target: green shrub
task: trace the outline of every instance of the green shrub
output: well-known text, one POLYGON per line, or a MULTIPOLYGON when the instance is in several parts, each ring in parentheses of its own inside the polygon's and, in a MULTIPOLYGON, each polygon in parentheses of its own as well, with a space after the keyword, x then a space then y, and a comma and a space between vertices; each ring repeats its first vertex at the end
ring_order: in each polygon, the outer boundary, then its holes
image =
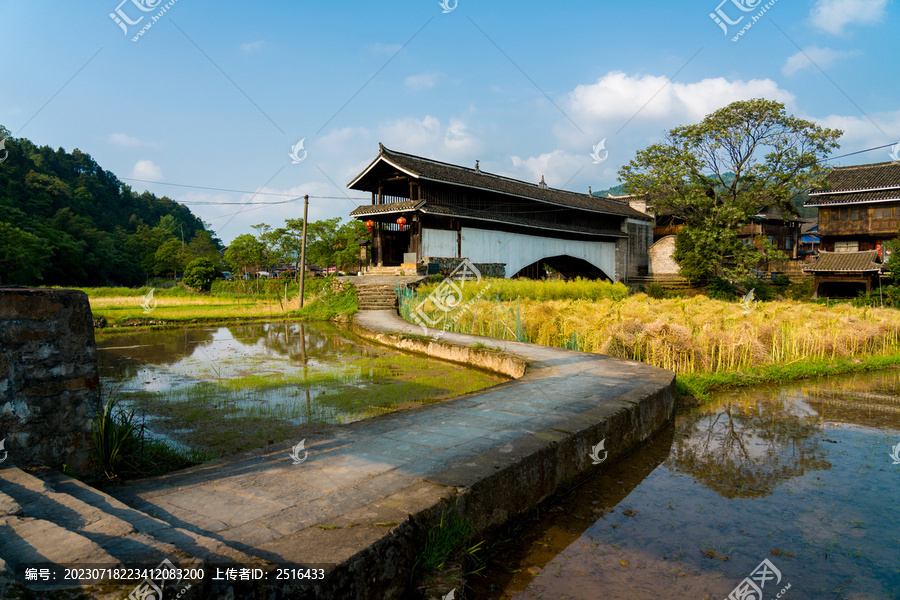
POLYGON ((662 299, 666 297, 667 293, 665 289, 659 284, 654 281, 646 286, 645 293, 650 297, 656 299, 662 299))
POLYGON ((791 281, 788 275, 780 274, 773 277, 772 281, 772 285, 780 288, 784 288, 790 285, 791 281))
POLYGON ((215 277, 215 267, 210 259, 206 258, 197 258, 187 265, 183 279, 185 285, 193 288, 197 288, 203 291, 209 291, 211 284, 215 277))
POLYGON ((900 286, 884 286, 882 289, 882 295, 885 306, 896 308, 900 308, 900 286))
POLYGON ((773 286, 763 280, 753 278, 749 278, 741 282, 743 287, 749 292, 752 288, 754 292, 754 299, 760 301, 769 301, 774 300, 777 294, 773 286))
POLYGON ((99 471, 110 479, 115 478, 120 472, 126 459, 140 442, 134 420, 133 412, 116 411, 119 401, 118 397, 110 396, 100 410, 92 423, 92 432, 95 456, 99 471))
POLYGON ((790 299, 800 301, 809 301, 812 297, 814 286, 814 282, 811 278, 800 282, 791 284, 785 291, 785 295, 790 299))
POLYGON ((734 301, 737 297, 737 292, 734 285, 729 281, 723 278, 717 277, 709 279, 707 286, 707 295, 710 299, 730 301, 734 301))

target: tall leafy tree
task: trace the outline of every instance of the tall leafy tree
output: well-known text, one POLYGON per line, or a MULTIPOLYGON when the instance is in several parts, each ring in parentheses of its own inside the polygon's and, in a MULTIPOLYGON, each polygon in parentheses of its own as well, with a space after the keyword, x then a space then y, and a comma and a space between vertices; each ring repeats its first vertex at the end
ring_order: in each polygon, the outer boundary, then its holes
MULTIPOLYGON (((843 131, 823 128, 814 123, 787 114, 783 103, 762 99, 735 102, 706 116, 700 123, 672 129, 663 141, 638 152, 636 158, 620 170, 619 175, 630 193, 650 196, 655 212, 671 214, 685 222, 677 234, 675 258, 683 275, 694 280, 710 276, 740 277, 761 260, 757 247, 744 245, 738 237, 741 228, 764 208, 780 210, 786 220, 793 214, 791 200, 805 190, 822 184, 827 171, 821 161, 840 145, 836 142, 843 131)), ((767 259, 782 260, 787 257, 769 247, 767 259)))
POLYGON ((42 279, 52 253, 41 238, 28 232, 20 230, 8 223, 0 222, 0 284, 30 284, 42 279))
POLYGON ((216 268, 221 265, 221 255, 217 246, 211 234, 207 231, 196 231, 192 239, 184 250, 186 264, 200 258, 208 259, 216 268))
POLYGON ((177 272, 183 269, 185 263, 182 244, 180 240, 174 238, 170 238, 161 244, 155 252, 156 269, 157 273, 162 274, 172 273, 173 279, 177 277, 177 272))
POLYGON ((251 269, 258 270, 265 263, 264 246, 256 237, 251 234, 243 234, 236 237, 228 247, 225 252, 225 261, 233 271, 242 273, 246 276, 247 272, 251 269))

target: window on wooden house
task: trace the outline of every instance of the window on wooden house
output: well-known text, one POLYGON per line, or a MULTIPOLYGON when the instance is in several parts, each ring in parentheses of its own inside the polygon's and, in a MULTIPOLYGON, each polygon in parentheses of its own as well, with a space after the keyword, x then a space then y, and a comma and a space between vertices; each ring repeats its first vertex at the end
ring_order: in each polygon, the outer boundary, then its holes
POLYGON ((857 221, 861 219, 861 212, 859 207, 851 207, 850 210, 850 220, 853 221, 857 221))
POLYGON ((785 249, 787 250, 791 250, 793 246, 793 239, 790 237, 786 237, 785 240, 785 249))
POLYGON ((855 240, 850 241, 844 240, 846 241, 835 241, 834 252, 854 252, 858 251, 859 247, 859 242, 855 240))

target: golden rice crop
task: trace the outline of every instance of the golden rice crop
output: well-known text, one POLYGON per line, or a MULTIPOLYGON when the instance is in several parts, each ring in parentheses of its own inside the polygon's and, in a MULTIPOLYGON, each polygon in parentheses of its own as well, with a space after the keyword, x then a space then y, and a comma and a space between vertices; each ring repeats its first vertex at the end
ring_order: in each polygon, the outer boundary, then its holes
POLYGON ((642 293, 620 300, 604 298, 596 300, 581 299, 513 300, 483 299, 463 305, 464 315, 451 315, 445 320, 449 329, 510 340, 521 339, 544 345, 573 348, 642 361, 684 374, 738 371, 745 368, 805 361, 900 353, 900 311, 892 309, 859 308, 844 304, 830 307, 793 301, 761 302, 750 311, 737 304, 704 297, 653 299, 642 293))

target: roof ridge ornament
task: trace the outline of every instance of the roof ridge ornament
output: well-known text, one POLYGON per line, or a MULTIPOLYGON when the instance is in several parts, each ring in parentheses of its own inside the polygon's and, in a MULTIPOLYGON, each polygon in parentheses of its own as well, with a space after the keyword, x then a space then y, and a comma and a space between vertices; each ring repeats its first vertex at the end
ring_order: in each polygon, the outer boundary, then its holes
POLYGON ((480 169, 479 163, 480 161, 476 159, 476 163, 474 169, 477 172, 481 172, 480 169))
POLYGON ((545 181, 544 176, 542 173, 541 179, 538 185, 539 188, 545 189, 549 188, 545 181))

